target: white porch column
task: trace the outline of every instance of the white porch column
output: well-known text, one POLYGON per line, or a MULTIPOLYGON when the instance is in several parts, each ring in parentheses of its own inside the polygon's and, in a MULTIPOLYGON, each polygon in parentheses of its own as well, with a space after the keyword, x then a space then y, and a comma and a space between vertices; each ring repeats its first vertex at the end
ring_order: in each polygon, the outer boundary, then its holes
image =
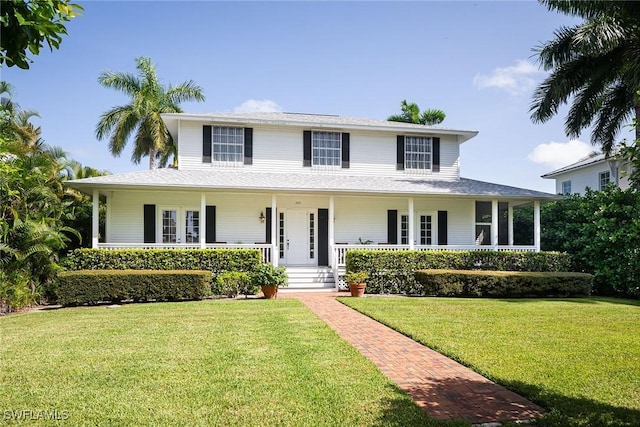
POLYGON ((200 209, 199 228, 199 232, 200 248, 206 248, 206 226, 207 222, 206 213, 206 194, 203 192, 201 192, 200 199, 200 209))
POLYGON ((539 252, 541 248, 541 241, 540 206, 540 201, 534 201, 534 244, 536 252, 539 252))
POLYGON ((413 251, 415 242, 414 235, 414 199, 409 197, 408 202, 408 235, 409 249, 413 251))
POLYGON ((513 206, 511 202, 509 202, 508 205, 508 242, 509 246, 513 246, 514 244, 514 230, 513 225, 514 215, 513 206))
POLYGON ((335 209, 334 196, 330 195, 329 199, 328 220, 328 241, 329 257, 329 261, 332 268, 335 264, 334 256, 334 252, 335 236, 334 237, 335 230, 334 225, 335 209))
POLYGON ((491 215, 492 220, 491 229, 491 245, 495 248, 498 244, 498 217, 499 213, 498 208, 498 200, 492 200, 492 217, 491 215))
POLYGON ((272 194, 271 209, 272 214, 271 223, 271 232, 272 248, 271 247, 272 254, 271 259, 273 267, 277 267, 279 263, 279 240, 278 231, 279 215, 277 212, 276 194, 272 194))
POLYGON ((99 193, 97 189, 94 189, 92 196, 92 248, 98 248, 99 236, 99 193))

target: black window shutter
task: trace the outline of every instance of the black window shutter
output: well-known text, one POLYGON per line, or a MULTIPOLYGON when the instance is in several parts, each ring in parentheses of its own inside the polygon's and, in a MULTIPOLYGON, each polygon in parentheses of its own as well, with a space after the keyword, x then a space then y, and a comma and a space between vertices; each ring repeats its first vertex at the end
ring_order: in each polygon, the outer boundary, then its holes
POLYGON ((328 230, 329 218, 328 209, 318 209, 318 253, 317 257, 319 266, 328 266, 329 264, 328 230))
POLYGON ((350 166, 350 134, 348 133, 342 133, 342 168, 349 168, 350 166))
POLYGON ((265 228, 266 226, 265 233, 265 240, 268 244, 272 243, 272 208, 268 207, 264 210, 266 211, 265 228))
POLYGON ((153 204, 144 204, 144 219, 143 230, 144 243, 156 243, 156 206, 153 204))
POLYGON ((203 163, 211 163, 212 149, 212 126, 207 125, 203 125, 203 163))
POLYGON ((448 223, 447 225, 448 211, 438 211, 438 245, 448 245, 448 223))
POLYGON ((440 138, 438 138, 434 137, 433 139, 432 137, 432 151, 433 155, 432 170, 434 172, 440 172, 440 138))
POLYGON ((404 136, 398 134, 397 139, 397 170, 404 170, 405 150, 405 140, 404 136))
POLYGON ((387 226, 388 230, 387 233, 388 237, 387 239, 387 243, 392 244, 397 244, 398 241, 397 236, 397 224, 398 210, 388 210, 388 222, 387 226))
POLYGON ((311 167, 311 154, 312 148, 311 131, 303 131, 303 167, 311 167))
POLYGON ((253 128, 244 128, 244 165, 252 165, 253 161, 253 128))
POLYGON ((206 243, 216 243, 216 206, 206 205, 206 224, 205 239, 206 243))

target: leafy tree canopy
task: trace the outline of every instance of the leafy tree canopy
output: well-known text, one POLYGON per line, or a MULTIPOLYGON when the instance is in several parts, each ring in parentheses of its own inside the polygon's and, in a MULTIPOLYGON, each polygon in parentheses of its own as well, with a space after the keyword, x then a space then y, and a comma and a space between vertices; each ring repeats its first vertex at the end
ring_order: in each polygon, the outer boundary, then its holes
POLYGON ((62 40, 62 36, 67 34, 65 24, 78 15, 84 9, 79 5, 67 0, 6 0, 1 2, 0 9, 0 23, 2 24, 0 36, 0 65, 6 63, 9 67, 16 66, 23 69, 28 69, 32 60, 28 58, 28 54, 37 55, 46 42, 51 50, 58 49, 62 40))
MULTIPOLYGON (((584 23, 570 27, 562 27, 554 32, 555 38, 535 48, 540 66, 551 73, 535 90, 530 111, 533 122, 546 122, 557 114, 562 105, 571 104, 565 122, 565 131, 568 137, 578 137, 582 130, 593 125, 592 144, 602 146, 603 152, 610 153, 615 145, 615 139, 622 126, 629 124, 631 116, 640 117, 640 101, 636 93, 640 87, 640 2, 596 0, 589 1, 575 0, 539 0, 550 10, 584 18, 584 23)), ((640 139, 640 133, 636 130, 636 139, 640 139)))

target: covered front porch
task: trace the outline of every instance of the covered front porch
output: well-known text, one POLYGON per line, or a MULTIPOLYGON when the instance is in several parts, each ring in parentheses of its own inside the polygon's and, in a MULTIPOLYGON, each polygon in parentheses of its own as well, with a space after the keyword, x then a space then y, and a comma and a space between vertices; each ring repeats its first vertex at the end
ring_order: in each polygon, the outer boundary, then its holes
POLYGON ((254 248, 260 250, 263 262, 295 268, 324 268, 330 270, 337 285, 344 271, 346 254, 349 249, 464 251, 471 250, 540 251, 540 200, 478 197, 406 196, 358 194, 286 193, 207 191, 142 191, 137 189, 103 190, 95 188, 93 192, 93 216, 92 247, 104 249, 146 248, 254 248), (533 245, 514 245, 514 209, 533 205, 533 245), (106 234, 101 238, 98 227, 100 196, 106 203, 106 234))

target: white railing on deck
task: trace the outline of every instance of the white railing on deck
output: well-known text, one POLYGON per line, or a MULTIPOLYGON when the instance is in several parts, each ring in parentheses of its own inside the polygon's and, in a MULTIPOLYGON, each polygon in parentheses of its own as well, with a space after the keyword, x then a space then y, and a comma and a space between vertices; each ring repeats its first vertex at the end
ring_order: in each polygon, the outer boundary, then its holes
MULTIPOLYGON (((449 251, 453 252, 466 251, 504 251, 527 252, 536 252, 535 246, 492 246, 466 245, 420 246, 416 245, 412 250, 425 251, 449 251)), ((353 249, 364 250, 374 250, 397 251, 410 250, 409 245, 375 245, 347 244, 334 244, 333 249, 333 265, 342 266, 346 265, 346 252, 353 249)))
MULTIPOLYGON (((115 250, 120 249, 199 249, 201 245, 189 243, 190 244, 180 243, 171 244, 163 243, 99 243, 98 246, 99 249, 115 250)), ((256 249, 260 250, 263 263, 271 263, 271 258, 272 248, 271 244, 206 244, 206 248, 211 249, 256 249)))

